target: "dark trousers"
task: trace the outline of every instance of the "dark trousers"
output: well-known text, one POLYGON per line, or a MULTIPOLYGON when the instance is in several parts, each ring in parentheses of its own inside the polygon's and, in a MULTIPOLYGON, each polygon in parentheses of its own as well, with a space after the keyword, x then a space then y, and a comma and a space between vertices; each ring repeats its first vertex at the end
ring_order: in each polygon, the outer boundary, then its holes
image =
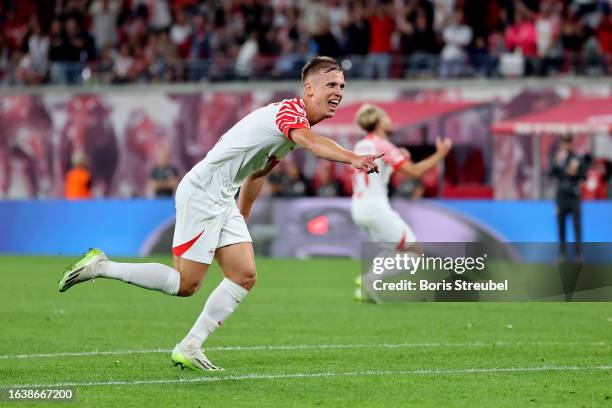
POLYGON ((566 254, 566 220, 567 216, 571 215, 573 224, 576 246, 576 253, 581 254, 582 235, 581 222, 581 201, 578 199, 561 199, 557 201, 557 218, 560 247, 560 253, 564 255, 566 254))

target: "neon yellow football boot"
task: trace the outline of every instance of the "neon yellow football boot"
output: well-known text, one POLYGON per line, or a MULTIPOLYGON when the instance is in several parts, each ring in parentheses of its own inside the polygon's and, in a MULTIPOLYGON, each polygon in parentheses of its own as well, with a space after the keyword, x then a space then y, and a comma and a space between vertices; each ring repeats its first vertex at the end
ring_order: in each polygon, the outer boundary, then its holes
POLYGON ((108 260, 108 258, 101 249, 93 248, 86 252, 83 256, 77 263, 68 267, 64 273, 63 276, 59 282, 58 288, 60 292, 64 292, 76 284, 84 281, 93 280, 96 276, 95 267, 98 262, 108 260))

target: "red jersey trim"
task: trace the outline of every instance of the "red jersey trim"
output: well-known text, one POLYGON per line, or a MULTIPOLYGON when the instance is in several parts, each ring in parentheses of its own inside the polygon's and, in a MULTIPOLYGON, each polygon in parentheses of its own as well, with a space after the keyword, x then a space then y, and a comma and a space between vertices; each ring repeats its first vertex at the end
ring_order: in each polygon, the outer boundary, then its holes
POLYGON ((402 165, 408 161, 406 158, 405 158, 400 161, 396 163, 392 166, 393 172, 397 171, 402 165))
POLYGON ((172 250, 173 254, 179 257, 183 255, 186 251, 190 249, 193 245, 203 233, 205 229, 195 237, 191 240, 187 242, 172 248, 172 250))
POLYGON ((289 140, 293 141, 292 137, 290 135, 290 130, 294 129, 305 128, 309 129, 310 127, 309 125, 305 124, 294 124, 296 125, 292 125, 287 129, 287 133, 286 136, 289 140))
POLYGON ((290 140, 292 140, 289 133, 291 129, 306 128, 310 128, 310 124, 305 116, 303 102, 298 97, 290 100, 285 100, 282 104, 276 116, 276 124, 279 130, 290 140))

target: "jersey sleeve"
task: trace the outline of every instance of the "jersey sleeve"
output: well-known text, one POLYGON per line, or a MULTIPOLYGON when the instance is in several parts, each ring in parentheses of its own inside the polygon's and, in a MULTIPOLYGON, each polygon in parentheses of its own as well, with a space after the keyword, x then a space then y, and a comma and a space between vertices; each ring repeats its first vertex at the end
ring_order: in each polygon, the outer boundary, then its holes
POLYGON ((310 128, 310 125, 305 115, 304 109, 294 100, 287 100, 282 103, 276 117, 276 126, 287 138, 291 140, 289 133, 290 129, 305 128, 310 128))
POLYGON ((394 145, 390 142, 386 141, 381 145, 381 152, 385 153, 382 159, 392 167, 393 171, 397 171, 401 166, 404 163, 409 159, 394 145))

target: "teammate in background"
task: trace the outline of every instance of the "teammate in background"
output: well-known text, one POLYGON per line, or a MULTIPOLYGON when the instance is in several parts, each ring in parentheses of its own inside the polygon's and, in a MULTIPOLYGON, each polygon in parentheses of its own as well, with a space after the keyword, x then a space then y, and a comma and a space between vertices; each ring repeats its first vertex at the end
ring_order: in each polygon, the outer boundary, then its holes
POLYGON ((206 156, 187 173, 178 186, 176 194, 176 223, 173 242, 174 268, 158 263, 121 263, 110 261, 100 249, 91 249, 75 265, 68 268, 58 286, 61 293, 75 284, 98 277, 117 279, 139 286, 177 296, 191 296, 198 290, 210 264, 216 259, 224 274, 224 279, 209 296, 200 315, 189 332, 175 347, 172 353, 173 364, 197 370, 218 370, 203 353, 202 344, 232 313, 256 283, 256 269, 252 242, 246 223, 252 206, 259 193, 270 170, 293 149, 301 147, 324 159, 348 164, 365 173, 379 171, 375 160, 383 155, 358 155, 342 147, 330 139, 318 135, 310 130, 311 126, 327 118, 333 117, 343 96, 345 84, 342 69, 333 58, 317 57, 305 64, 302 71, 303 97, 286 100, 260 108, 246 116, 224 134, 206 156), (233 199, 240 188, 238 202, 233 199))
POLYGON ((85 154, 81 152, 75 152, 72 157, 72 168, 66 173, 65 180, 65 198, 70 200, 89 199, 92 197, 91 189, 92 181, 92 176, 87 167, 87 160, 85 154))
MULTIPOLYGON (((388 185, 392 172, 399 171, 411 177, 418 178, 444 159, 452 147, 452 142, 448 139, 436 139, 436 152, 422 161, 415 163, 410 160, 410 153, 405 149, 394 146, 388 139, 393 130, 391 120, 385 111, 373 104, 365 104, 357 111, 356 120, 360 128, 367 132, 367 136, 356 144, 354 150, 357 154, 368 155, 374 155, 385 154, 381 158, 376 160, 379 170, 378 174, 369 174, 358 169, 353 172, 352 218, 356 224, 365 230, 371 242, 384 243, 392 243, 395 251, 405 251, 415 244, 416 238, 413 232, 396 211, 391 208, 388 197, 388 185)), ((355 293, 356 300, 369 300, 378 301, 376 294, 369 290, 369 277, 374 277, 370 272, 366 277, 364 288, 370 299, 363 299, 362 295, 363 291, 359 287, 355 293)), ((361 286, 361 276, 356 279, 356 285, 361 286)))

